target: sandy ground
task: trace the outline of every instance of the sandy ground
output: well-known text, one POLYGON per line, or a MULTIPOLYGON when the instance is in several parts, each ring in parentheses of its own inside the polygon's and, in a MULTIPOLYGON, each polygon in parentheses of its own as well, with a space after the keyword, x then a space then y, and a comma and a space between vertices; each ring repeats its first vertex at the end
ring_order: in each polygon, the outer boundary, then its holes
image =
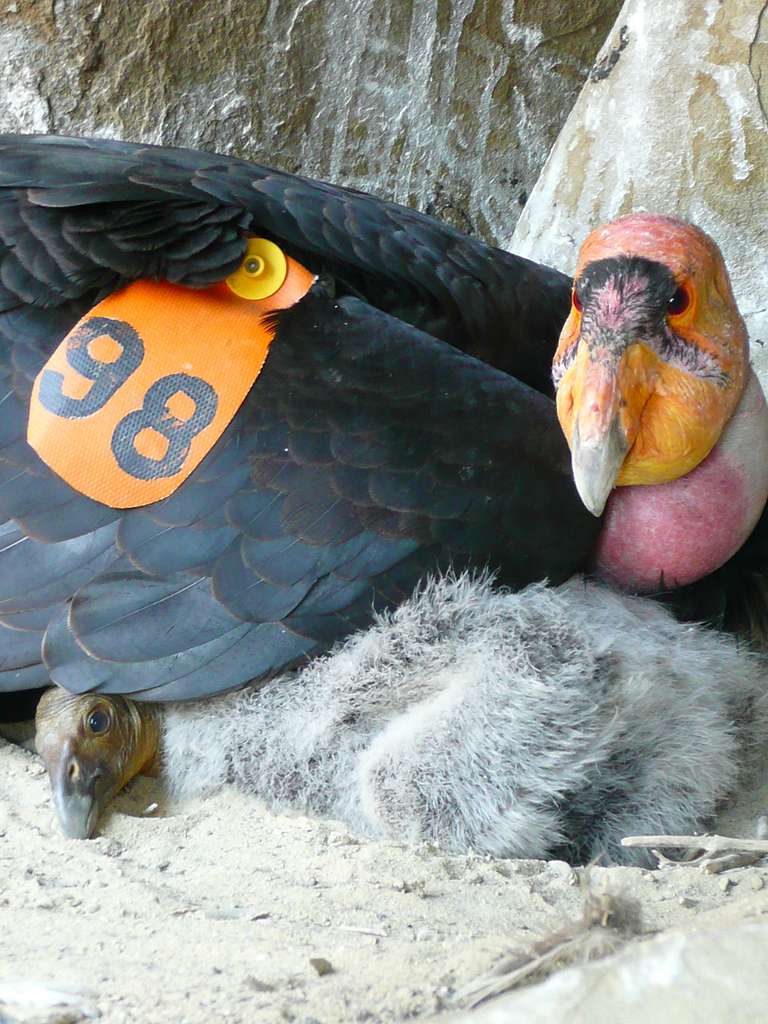
MULTIPOLYGON (((26 1014, 1 1007, 10 982, 30 981, 71 986, 85 993, 82 1010, 110 1023, 295 1022, 302 1024, 393 1021, 432 1016, 460 1006, 455 992, 511 951, 579 916, 583 897, 574 872, 562 862, 508 861, 446 855, 437 849, 358 840, 339 824, 273 815, 234 790, 204 801, 165 807, 157 782, 141 778, 119 801, 100 839, 80 843, 61 838, 53 819, 45 773, 33 754, 0 741, 0 880, 0 1019, 69 1022, 82 1019, 79 1009, 26 1014)), ((630 868, 591 869, 594 884, 638 898, 642 904, 642 936, 710 915, 768 915, 768 864, 710 876, 691 866, 655 871, 630 868)), ((768 810, 768 782, 747 793, 722 819, 720 829, 752 836, 757 815, 768 810)))

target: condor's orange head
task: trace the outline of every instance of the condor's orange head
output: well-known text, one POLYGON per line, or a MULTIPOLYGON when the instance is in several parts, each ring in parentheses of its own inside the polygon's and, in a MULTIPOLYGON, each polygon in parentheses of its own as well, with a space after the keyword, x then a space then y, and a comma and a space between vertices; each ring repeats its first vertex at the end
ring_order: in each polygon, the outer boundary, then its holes
POLYGON ((553 365, 559 420, 571 447, 575 483, 585 506, 599 516, 613 486, 669 482, 692 471, 712 449, 741 397, 748 364, 748 341, 745 326, 738 312, 722 256, 714 242, 702 230, 676 219, 648 214, 631 214, 593 231, 583 245, 576 270, 571 311, 563 329, 553 365))

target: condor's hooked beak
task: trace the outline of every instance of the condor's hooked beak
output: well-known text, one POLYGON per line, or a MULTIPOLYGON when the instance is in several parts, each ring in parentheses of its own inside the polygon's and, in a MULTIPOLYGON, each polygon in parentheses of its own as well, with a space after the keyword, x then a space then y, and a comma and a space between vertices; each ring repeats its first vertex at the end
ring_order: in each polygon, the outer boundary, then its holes
POLYGON ((628 446, 618 423, 617 418, 613 418, 607 430, 582 441, 579 431, 578 421, 575 425, 572 440, 572 468, 575 485, 583 504, 594 516, 599 517, 602 513, 607 500, 628 450, 628 446))
POLYGON ((641 344, 636 343, 622 351, 606 346, 595 347, 582 340, 573 365, 566 375, 557 393, 558 414, 570 441, 573 477, 578 492, 586 508, 596 517, 601 515, 609 495, 616 484, 627 456, 637 437, 642 411, 652 393, 655 377, 651 355, 641 344))

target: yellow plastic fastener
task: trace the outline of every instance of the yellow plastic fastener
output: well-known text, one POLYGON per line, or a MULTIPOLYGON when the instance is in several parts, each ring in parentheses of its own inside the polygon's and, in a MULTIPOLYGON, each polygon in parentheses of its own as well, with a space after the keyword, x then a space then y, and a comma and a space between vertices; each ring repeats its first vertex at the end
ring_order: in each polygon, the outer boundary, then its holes
POLYGON ((278 245, 264 238, 251 238, 248 242, 245 257, 238 270, 226 278, 226 284, 239 297, 251 300, 265 299, 275 294, 282 286, 287 276, 288 266, 285 255, 278 245))

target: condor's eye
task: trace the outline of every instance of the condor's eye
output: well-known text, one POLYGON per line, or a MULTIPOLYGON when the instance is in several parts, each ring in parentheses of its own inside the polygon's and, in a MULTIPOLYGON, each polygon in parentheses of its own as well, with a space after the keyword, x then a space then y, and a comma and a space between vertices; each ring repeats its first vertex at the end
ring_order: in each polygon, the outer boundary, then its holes
POLYGON ((573 307, 577 312, 581 313, 583 306, 582 301, 578 295, 575 287, 572 291, 572 303, 573 307))
POLYGON ((684 286, 679 286, 669 300, 667 310, 669 315, 673 316, 677 316, 683 313, 689 308, 691 301, 691 295, 689 289, 684 286))
POLYGON ((87 721, 88 729, 95 734, 101 734, 107 731, 111 724, 111 717, 108 711, 101 709, 96 709, 89 714, 87 721))

